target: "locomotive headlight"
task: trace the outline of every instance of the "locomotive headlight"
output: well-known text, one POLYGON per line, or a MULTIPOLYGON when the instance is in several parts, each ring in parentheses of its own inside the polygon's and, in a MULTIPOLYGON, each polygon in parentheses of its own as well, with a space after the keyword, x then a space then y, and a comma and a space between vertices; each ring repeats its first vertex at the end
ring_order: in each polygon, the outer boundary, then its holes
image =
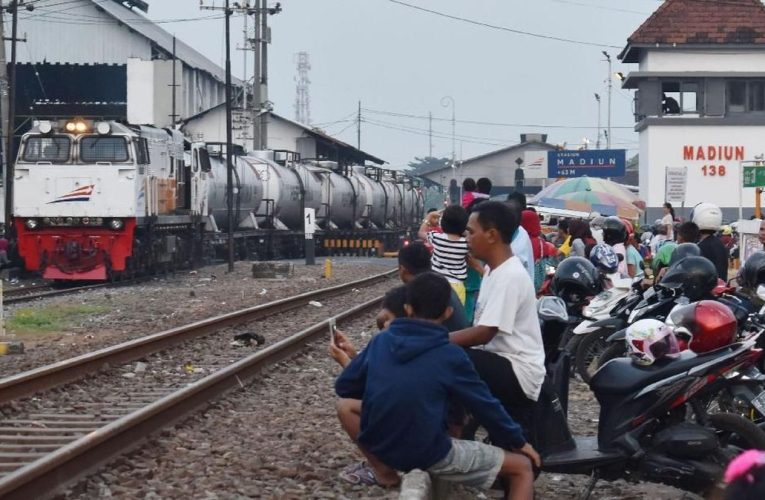
POLYGON ((96 126, 96 130, 98 134, 102 135, 106 135, 110 133, 111 131, 111 127, 109 123, 105 122, 98 122, 96 126))
POLYGON ((123 223, 122 220, 118 219, 111 219, 109 223, 109 227, 114 230, 119 230, 123 227, 123 223))
POLYGON ((81 220, 82 224, 85 225, 89 225, 90 223, 90 219, 87 217, 83 217, 81 220))
POLYGON ((67 132, 75 132, 76 130, 76 126, 74 122, 67 122, 65 127, 67 132))
POLYGON ((35 219, 27 219, 25 223, 25 225, 28 229, 33 230, 38 227, 38 221, 35 219))
POLYGON ((74 219, 71 217, 67 217, 65 220, 66 225, 67 225, 71 226, 74 222, 74 219))
POLYGON ((51 223, 51 219, 48 217, 44 218, 43 219, 43 224, 47 226, 49 226, 51 223))
POLYGON ((75 128, 77 132, 82 133, 86 132, 87 130, 87 125, 83 122, 79 121, 75 123, 75 128))

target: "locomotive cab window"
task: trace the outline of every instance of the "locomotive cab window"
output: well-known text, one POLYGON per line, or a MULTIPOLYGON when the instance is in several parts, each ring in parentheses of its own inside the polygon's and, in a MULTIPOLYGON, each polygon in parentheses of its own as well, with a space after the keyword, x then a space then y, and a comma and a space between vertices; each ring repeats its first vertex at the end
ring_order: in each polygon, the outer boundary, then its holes
POLYGON ((85 136, 80 141, 80 159, 84 162, 124 162, 129 160, 127 143, 123 137, 85 136))
POLYGON ((71 144, 70 138, 65 136, 31 136, 26 139, 23 150, 22 159, 28 162, 46 162, 59 163, 68 162, 70 158, 71 144))

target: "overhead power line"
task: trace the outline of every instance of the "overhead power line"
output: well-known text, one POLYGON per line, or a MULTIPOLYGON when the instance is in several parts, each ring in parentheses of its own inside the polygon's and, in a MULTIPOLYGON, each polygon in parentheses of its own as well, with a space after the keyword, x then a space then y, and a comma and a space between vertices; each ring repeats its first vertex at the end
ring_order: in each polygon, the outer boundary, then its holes
POLYGON ((474 25, 515 34, 556 41, 567 43, 590 46, 605 48, 621 49, 623 47, 613 45, 584 41, 571 39, 549 35, 540 34, 487 23, 454 15, 448 14, 444 12, 429 9, 398 0, 388 0, 389 2, 427 13, 454 20, 474 25))
MULTIPOLYGON (((456 119, 458 123, 489 126, 523 128, 521 127, 536 128, 561 129, 573 129, 577 130, 598 129, 594 126, 562 125, 548 124, 508 123, 494 122, 471 120, 464 120, 456 119)), ((398 117, 426 120, 430 119, 430 115, 420 115, 363 108, 363 111, 370 113, 398 117)), ((633 130, 634 126, 614 126, 613 129, 624 129, 633 130)), ((433 121, 451 121, 451 118, 441 118, 433 117, 433 121)))

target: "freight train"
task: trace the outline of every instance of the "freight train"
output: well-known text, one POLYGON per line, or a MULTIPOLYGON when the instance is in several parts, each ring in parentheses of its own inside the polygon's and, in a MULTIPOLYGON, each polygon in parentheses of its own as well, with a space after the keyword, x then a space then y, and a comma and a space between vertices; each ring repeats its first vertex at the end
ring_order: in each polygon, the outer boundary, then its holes
MULTIPOLYGON (((103 280, 196 265, 225 253, 228 229, 227 177, 225 144, 189 142, 178 130, 129 125, 121 122, 75 119, 56 121, 38 121, 21 139, 15 169, 13 215, 19 253, 27 270, 41 272, 44 278, 59 280, 103 280)), ((302 161, 295 153, 284 151, 259 151, 248 154, 240 150, 232 151, 234 242, 239 258, 264 259, 301 256, 304 246, 304 208, 314 208, 318 229, 315 239, 320 252, 327 247, 390 248, 409 236, 423 217, 423 198, 418 180, 400 173, 367 166, 347 166, 325 161, 302 161)))

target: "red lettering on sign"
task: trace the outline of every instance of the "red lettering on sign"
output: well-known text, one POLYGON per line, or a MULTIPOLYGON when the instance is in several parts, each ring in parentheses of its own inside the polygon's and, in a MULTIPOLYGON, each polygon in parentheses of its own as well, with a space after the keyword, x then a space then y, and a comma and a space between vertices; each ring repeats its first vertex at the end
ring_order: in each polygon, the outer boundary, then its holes
POLYGON ((719 145, 701 146, 683 145, 683 159, 688 161, 699 160, 709 160, 744 161, 745 153, 745 146, 725 146, 719 145))

